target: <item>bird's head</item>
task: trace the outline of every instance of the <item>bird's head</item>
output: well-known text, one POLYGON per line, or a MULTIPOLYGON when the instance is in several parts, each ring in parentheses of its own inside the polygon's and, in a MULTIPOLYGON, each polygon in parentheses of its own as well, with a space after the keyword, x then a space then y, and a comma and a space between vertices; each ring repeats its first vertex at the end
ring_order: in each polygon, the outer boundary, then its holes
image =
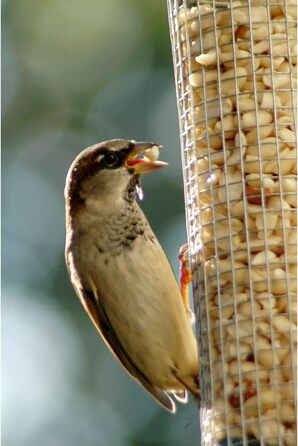
POLYGON ((154 143, 138 142, 130 140, 123 140, 117 139, 96 144, 85 149, 74 160, 69 170, 66 181, 65 194, 66 201, 71 205, 75 206, 83 203, 86 199, 118 202, 116 201, 125 197, 131 198, 134 195, 136 186, 139 184, 139 178, 141 174, 148 173, 166 166, 168 164, 158 160, 159 150, 160 146, 154 143))

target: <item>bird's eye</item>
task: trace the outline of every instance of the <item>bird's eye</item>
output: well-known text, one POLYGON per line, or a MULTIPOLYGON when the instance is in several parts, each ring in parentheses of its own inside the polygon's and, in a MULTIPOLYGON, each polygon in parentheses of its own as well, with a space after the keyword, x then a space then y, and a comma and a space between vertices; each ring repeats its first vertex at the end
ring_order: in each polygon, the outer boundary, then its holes
POLYGON ((117 164, 118 160, 118 158, 116 154, 112 153, 106 153, 104 157, 104 161, 106 166, 109 167, 113 167, 117 164))

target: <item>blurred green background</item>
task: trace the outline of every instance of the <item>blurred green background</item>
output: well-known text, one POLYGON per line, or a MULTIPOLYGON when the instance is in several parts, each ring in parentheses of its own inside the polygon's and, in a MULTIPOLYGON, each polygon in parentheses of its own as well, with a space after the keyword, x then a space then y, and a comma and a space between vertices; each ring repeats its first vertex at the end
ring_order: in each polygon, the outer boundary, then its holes
POLYGON ((180 405, 176 417, 166 413, 138 386, 129 378, 107 350, 89 320, 70 285, 64 262, 64 207, 63 190, 66 173, 74 157, 85 147, 105 139, 124 138, 153 141, 165 145, 160 159, 168 161, 171 167, 143 178, 144 199, 143 207, 153 228, 160 239, 178 276, 177 254, 180 245, 186 241, 176 102, 166 6, 166 0, 109 0, 105 2, 94 0, 7 0, 2 3, 3 95, 2 100, 3 222, 2 226, 3 240, 3 445, 8 446, 154 446, 199 445, 198 413, 193 401, 186 406, 180 405))

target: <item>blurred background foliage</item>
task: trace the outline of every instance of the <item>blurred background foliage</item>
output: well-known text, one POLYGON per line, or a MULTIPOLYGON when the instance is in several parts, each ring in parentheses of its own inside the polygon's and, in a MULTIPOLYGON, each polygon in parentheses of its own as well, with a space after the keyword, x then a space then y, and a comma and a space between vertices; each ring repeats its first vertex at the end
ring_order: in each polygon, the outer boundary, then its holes
POLYGON ((198 444, 198 413, 192 401, 186 406, 179 405, 177 416, 168 415, 138 386, 123 371, 104 346, 83 310, 70 285, 64 262, 64 205, 63 192, 65 177, 72 160, 85 147, 104 139, 121 138, 153 141, 165 145, 161 158, 171 163, 169 168, 144 178, 143 185, 145 196, 143 207, 166 251, 178 276, 177 253, 180 245, 186 240, 176 104, 166 6, 166 0, 110 0, 105 2, 96 0, 5 0, 2 6, 2 67, 3 93, 2 97, 3 223, 3 439, 4 446, 127 446, 185 446, 198 444))

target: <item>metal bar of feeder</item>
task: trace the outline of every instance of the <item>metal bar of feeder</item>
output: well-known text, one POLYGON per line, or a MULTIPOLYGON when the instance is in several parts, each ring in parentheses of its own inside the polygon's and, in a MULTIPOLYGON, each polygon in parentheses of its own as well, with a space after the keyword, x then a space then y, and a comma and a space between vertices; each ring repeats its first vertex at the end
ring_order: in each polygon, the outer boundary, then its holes
POLYGON ((194 275, 194 291, 197 314, 197 329, 200 358, 202 445, 228 444, 251 445, 296 445, 296 427, 297 405, 296 399, 297 325, 297 259, 295 253, 297 230, 297 142, 295 114, 297 77, 295 73, 297 58, 295 43, 297 5, 295 0, 204 1, 168 0, 168 6, 179 119, 185 192, 188 238, 194 275))

